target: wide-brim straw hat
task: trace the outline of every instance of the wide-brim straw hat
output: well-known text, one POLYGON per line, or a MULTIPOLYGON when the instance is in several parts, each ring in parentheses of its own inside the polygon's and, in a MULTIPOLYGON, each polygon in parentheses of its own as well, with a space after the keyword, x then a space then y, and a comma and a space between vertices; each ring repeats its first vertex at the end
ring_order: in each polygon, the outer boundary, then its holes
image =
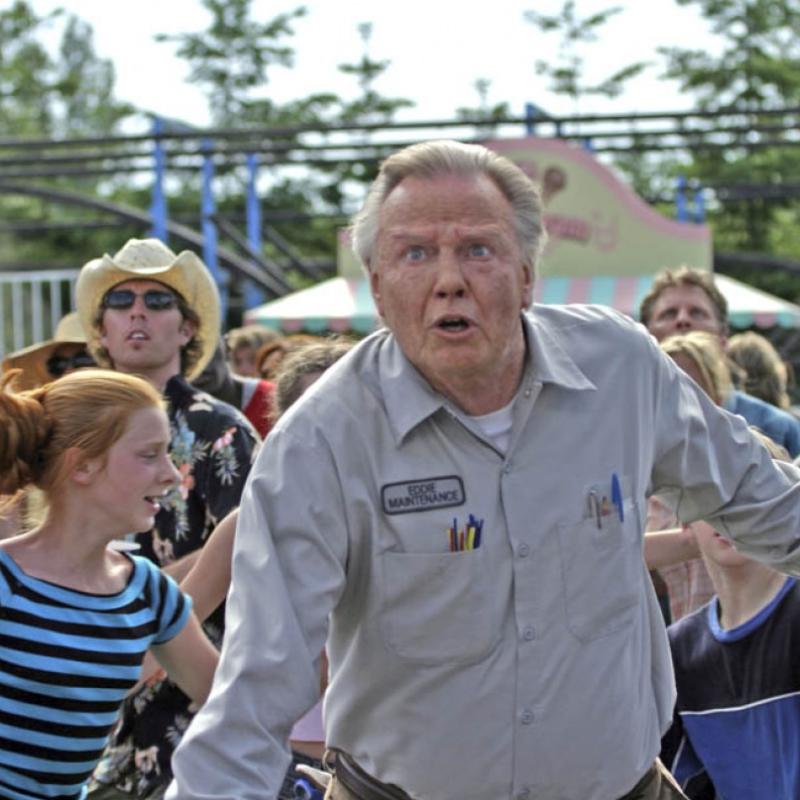
POLYGON ((81 270, 76 285, 76 302, 81 323, 87 335, 89 349, 94 355, 102 348, 99 331, 93 323, 106 292, 122 282, 135 279, 156 281, 176 291, 197 315, 200 321, 196 336, 200 341, 202 350, 199 358, 185 376, 190 380, 199 375, 213 355, 220 333, 220 302, 217 286, 208 268, 196 254, 187 250, 176 254, 159 239, 130 239, 113 257, 106 254, 85 264, 81 270))
POLYGON ((87 339, 77 313, 73 311, 65 315, 59 322, 54 333, 53 338, 27 347, 10 354, 3 359, 2 366, 3 372, 13 369, 22 369, 21 373, 14 378, 14 387, 18 390, 30 390, 54 379, 47 369, 47 363, 60 346, 68 344, 75 345, 86 345, 87 339))

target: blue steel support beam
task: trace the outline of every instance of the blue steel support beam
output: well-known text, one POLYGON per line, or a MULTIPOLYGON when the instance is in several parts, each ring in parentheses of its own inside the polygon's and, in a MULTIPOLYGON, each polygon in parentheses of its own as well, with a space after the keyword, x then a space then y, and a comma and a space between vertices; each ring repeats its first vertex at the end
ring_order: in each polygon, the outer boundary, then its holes
POLYGON ((167 205, 164 187, 164 182, 166 167, 166 156, 163 139, 159 138, 164 131, 164 124, 160 117, 154 116, 152 129, 154 140, 154 180, 152 190, 151 213, 153 220, 151 235, 166 243, 167 240, 167 205))
POLYGON ((688 221, 688 207, 686 193, 686 186, 687 184, 685 176, 679 176, 676 180, 675 205, 676 207, 676 217, 679 222, 684 222, 688 221))
POLYGON ((221 309, 221 319, 226 320, 228 302, 227 275, 220 269, 217 254, 218 237, 216 224, 213 219, 216 209, 213 191, 214 168, 213 159, 213 141, 205 138, 202 143, 202 148, 204 152, 202 175, 201 226, 203 237, 203 259, 215 280, 219 289, 221 309))
MULTIPOLYGON (((262 249, 261 216, 261 208, 257 190, 258 158, 256 154, 248 154, 246 160, 248 175, 246 201, 246 226, 248 243, 253 253, 260 254, 262 249)), ((246 280, 243 284, 243 300, 245 309, 250 309, 262 304, 266 301, 266 294, 252 281, 246 280)))

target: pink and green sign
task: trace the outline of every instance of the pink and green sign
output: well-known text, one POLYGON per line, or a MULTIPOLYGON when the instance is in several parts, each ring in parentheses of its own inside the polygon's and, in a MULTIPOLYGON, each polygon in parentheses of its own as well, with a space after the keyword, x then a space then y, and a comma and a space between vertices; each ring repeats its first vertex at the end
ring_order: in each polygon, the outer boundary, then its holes
POLYGON ((549 242, 541 268, 541 275, 586 276, 604 275, 609 276, 654 274, 664 268, 686 264, 701 269, 712 269, 712 245, 710 229, 704 225, 678 222, 664 217, 649 206, 626 184, 589 152, 563 140, 530 138, 486 142, 487 146, 514 161, 541 187, 549 242))

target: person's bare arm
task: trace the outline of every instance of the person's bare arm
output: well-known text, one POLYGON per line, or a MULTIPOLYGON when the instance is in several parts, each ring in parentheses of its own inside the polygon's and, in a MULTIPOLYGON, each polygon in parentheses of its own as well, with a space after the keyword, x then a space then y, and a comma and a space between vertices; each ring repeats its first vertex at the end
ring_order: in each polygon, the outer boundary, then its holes
MULTIPOLYGON (((176 571, 185 576, 180 583, 181 590, 192 598, 194 615, 202 623, 224 600, 230 585, 231 571, 231 558, 238 510, 234 510, 225 517, 211 533, 203 548, 162 569, 166 573, 176 579, 176 571)), ((154 646, 145 656, 140 679, 132 691, 137 690, 142 684, 163 678, 163 668, 169 672, 166 662, 162 660, 163 646, 154 646)))
POLYGON ((213 530, 201 550, 197 551, 197 557, 191 569, 185 575, 180 583, 181 590, 192 597, 194 611, 200 621, 204 621, 224 600, 227 595, 231 579, 231 562, 236 525, 238 517, 238 509, 234 509, 213 530))
POLYGON ((694 535, 689 526, 685 526, 681 528, 674 528, 661 531, 645 533, 644 542, 644 557, 647 568, 651 570, 669 566, 700 557, 694 535))
POLYGON ((192 552, 169 564, 160 566, 163 572, 171 577, 177 582, 181 582, 197 561, 200 555, 201 549, 192 552))
POLYGON ((180 633, 168 642, 152 646, 153 654, 161 665, 165 668, 171 679, 197 704, 204 703, 209 694, 219 656, 218 652, 205 635, 197 617, 192 612, 180 633))

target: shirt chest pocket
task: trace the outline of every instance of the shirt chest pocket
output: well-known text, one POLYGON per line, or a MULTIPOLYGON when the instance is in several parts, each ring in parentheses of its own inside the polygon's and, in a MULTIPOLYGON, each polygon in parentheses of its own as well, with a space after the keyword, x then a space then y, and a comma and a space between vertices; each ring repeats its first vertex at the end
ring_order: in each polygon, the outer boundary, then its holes
POLYGON ((482 547, 471 551, 438 553, 413 553, 387 552, 382 555, 382 604, 380 625, 385 644, 402 659, 423 665, 476 662, 487 656, 498 642, 502 632, 502 623, 495 598, 491 592, 487 550, 482 547))
POLYGON ((643 572, 638 509, 635 503, 626 503, 623 523, 615 513, 603 517, 599 528, 595 517, 586 518, 576 525, 558 525, 558 533, 564 600, 567 626, 580 641, 591 641, 628 627, 633 621, 643 590, 642 584, 643 572))

